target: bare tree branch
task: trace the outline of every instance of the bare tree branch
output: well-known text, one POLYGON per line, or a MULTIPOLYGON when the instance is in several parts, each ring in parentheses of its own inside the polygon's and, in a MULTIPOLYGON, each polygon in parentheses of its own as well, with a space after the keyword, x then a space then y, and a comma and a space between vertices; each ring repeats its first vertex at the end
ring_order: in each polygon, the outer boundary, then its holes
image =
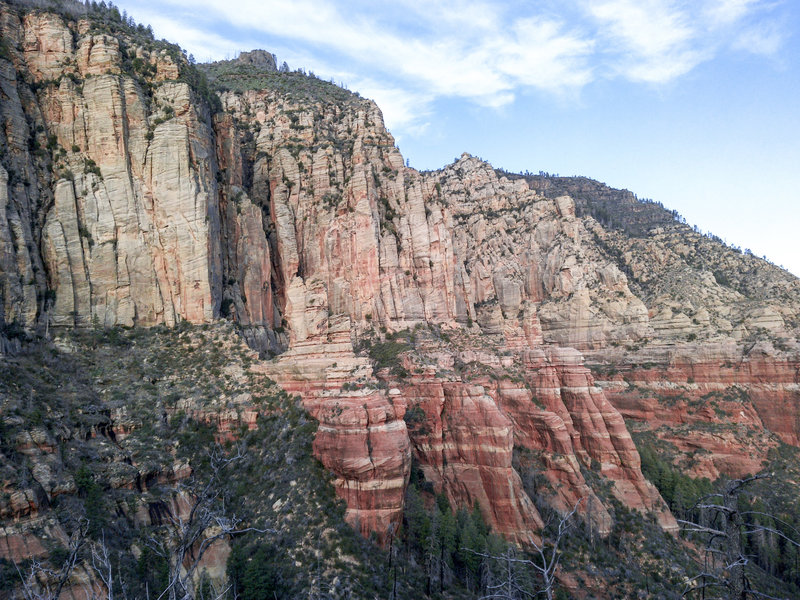
POLYGON ((113 572, 111 558, 105 540, 105 531, 103 531, 100 543, 91 545, 91 560, 92 568, 105 586, 107 595, 106 600, 114 600, 113 591, 113 572))
POLYGON ((514 549, 510 548, 501 556, 485 553, 481 553, 465 548, 465 550, 481 557, 505 563, 506 569, 501 582, 486 587, 491 593, 481 597, 481 600, 513 600, 523 597, 535 597, 543 594, 548 600, 552 600, 556 582, 556 574, 561 558, 560 548, 568 531, 573 525, 573 518, 584 498, 580 498, 569 512, 560 518, 553 541, 548 545, 543 538, 541 544, 530 542, 539 559, 538 561, 514 556, 514 549), (542 580, 542 587, 536 594, 532 594, 520 586, 511 567, 514 564, 524 565, 536 573, 542 580))
POLYGON ((32 559, 27 574, 23 574, 16 562, 13 563, 21 581, 23 598, 27 600, 57 600, 60 596, 74 569, 78 559, 79 553, 85 543, 89 522, 85 519, 80 519, 70 537, 67 548, 69 554, 58 571, 47 568, 37 559, 32 559))
POLYGON ((224 492, 225 488, 224 471, 245 457, 239 446, 234 456, 226 456, 218 445, 209 451, 210 471, 208 479, 196 490, 187 487, 182 490, 184 497, 192 498, 188 513, 183 513, 178 506, 175 511, 169 511, 166 522, 162 527, 166 539, 150 538, 148 545, 158 554, 167 559, 169 574, 167 587, 157 596, 156 600, 189 600, 195 597, 194 583, 195 575, 207 551, 217 542, 250 532, 267 533, 275 530, 242 525, 244 520, 234 514, 229 514, 224 492))
POLYGON ((800 547, 800 543, 778 530, 769 526, 744 522, 743 515, 758 515, 770 518, 787 526, 796 532, 794 528, 771 515, 757 511, 739 511, 739 498, 747 486, 755 481, 771 477, 771 473, 763 473, 749 477, 727 481, 722 492, 709 495, 697 502, 693 507, 712 512, 713 516, 711 521, 714 525, 678 520, 684 532, 696 533, 706 537, 706 544, 703 550, 707 555, 719 555, 724 557, 722 565, 711 572, 706 568, 698 575, 687 581, 683 596, 699 591, 703 591, 709 588, 725 588, 726 594, 720 597, 729 600, 741 600, 755 596, 779 600, 765 593, 752 589, 747 573, 747 568, 751 563, 751 557, 744 552, 742 539, 746 536, 766 532, 778 536, 796 547, 800 547), (711 498, 718 498, 720 502, 707 502, 711 498))

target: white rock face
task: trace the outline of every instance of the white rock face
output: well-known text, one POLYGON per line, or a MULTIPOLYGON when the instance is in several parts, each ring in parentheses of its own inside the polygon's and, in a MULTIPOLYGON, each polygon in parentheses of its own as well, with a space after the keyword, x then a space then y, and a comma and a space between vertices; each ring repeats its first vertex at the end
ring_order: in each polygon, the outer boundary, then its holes
MULTIPOLYGON (((36 299, 36 286, 12 285, 9 272, 35 285, 35 260, 23 265, 10 233, 20 216, 6 205, 31 212, 44 203, 12 189, 3 182, 0 221, 0 260, 20 263, 14 268, 3 268, 7 298, 23 310, 5 310, 4 316, 32 326, 38 309, 52 325, 134 325, 173 324, 182 318, 196 323, 211 320, 219 311, 222 276, 220 221, 214 140, 210 119, 185 83, 168 81, 158 86, 150 99, 141 80, 122 73, 122 54, 118 38, 106 35, 84 35, 73 45, 73 33, 58 15, 29 13, 19 22, 10 12, 3 22, 3 38, 16 41, 15 62, 0 65, 3 90, 9 101, 3 103, 2 114, 9 143, 28 153, 27 186, 39 188, 39 196, 53 195, 51 204, 42 216, 41 247, 44 264, 40 274, 39 305, 36 299), (54 180, 48 185, 47 162, 28 154, 30 132, 25 123, 24 112, 30 112, 40 131, 39 148, 46 144, 54 180), (16 93, 16 71, 20 69, 42 84, 35 98, 16 93), (47 306, 42 303, 45 271, 49 276, 47 306)), ((135 52, 156 65, 164 58, 135 52)), ((32 232, 19 246, 30 248, 36 233, 32 232)), ((168 65, 158 72, 169 73, 168 65)))
POLYGON ((195 322, 209 321, 215 315, 211 288, 220 286, 219 258, 212 256, 219 229, 215 182, 210 176, 213 157, 211 129, 197 113, 187 84, 166 82, 159 88, 156 101, 172 108, 175 116, 154 127, 150 137, 144 97, 134 83, 114 75, 98 75, 85 82, 82 97, 73 96, 67 89, 58 98, 62 111, 77 115, 72 123, 56 122, 57 137, 67 147, 86 148, 79 156, 68 156, 73 180, 62 179, 56 187, 54 209, 48 214, 43 238, 47 265, 57 276, 54 282, 56 301, 51 317, 54 324, 152 325, 158 323, 174 324, 179 318, 195 322), (92 160, 100 173, 91 171, 92 160))

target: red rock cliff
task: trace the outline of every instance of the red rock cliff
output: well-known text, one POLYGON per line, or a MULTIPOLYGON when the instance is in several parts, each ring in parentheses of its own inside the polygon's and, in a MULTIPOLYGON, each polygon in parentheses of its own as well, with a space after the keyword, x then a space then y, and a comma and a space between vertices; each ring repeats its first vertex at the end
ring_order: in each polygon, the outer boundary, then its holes
POLYGON ((671 428, 659 434, 682 450, 707 449, 713 456, 696 471, 708 474, 755 469, 774 433, 789 444, 800 440, 798 281, 675 225, 635 237, 601 225, 565 194, 542 195, 525 180, 496 173, 490 165, 466 154, 440 171, 423 173, 407 168, 375 104, 311 77, 273 73, 261 88, 221 92, 218 112, 180 75, 190 68, 181 54, 140 45, 132 37, 97 33, 90 24, 36 11, 21 15, 3 4, 0 25, 8 54, 0 59, 0 141, 7 150, 0 171, 0 283, 3 322, 35 327, 147 325, 235 319, 249 343, 276 358, 257 367, 300 396, 320 425, 314 452, 335 475, 336 492, 347 501, 349 522, 382 536, 399 521, 413 455, 430 481, 458 505, 476 502, 495 529, 520 542, 534 537, 541 521, 525 481, 533 468, 548 484, 537 497, 563 511, 585 498, 583 515, 607 532, 613 518, 583 474, 589 469, 611 483, 612 494, 631 508, 654 513, 667 530, 676 525, 656 490, 641 474, 639 456, 622 416, 671 428), (417 340, 402 347, 390 368, 373 370, 364 341, 376 346, 405 331, 417 340), (690 425, 731 420, 760 434, 759 443, 742 444, 690 425), (756 288, 724 280, 720 272, 742 273, 752 268, 764 283, 756 288), (728 397, 740 389, 747 398, 728 397))

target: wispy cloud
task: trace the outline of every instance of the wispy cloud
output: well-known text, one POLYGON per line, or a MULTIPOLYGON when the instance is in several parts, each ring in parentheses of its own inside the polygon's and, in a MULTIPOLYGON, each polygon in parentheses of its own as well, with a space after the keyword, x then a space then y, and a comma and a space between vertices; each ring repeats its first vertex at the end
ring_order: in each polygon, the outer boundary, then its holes
POLYGON ((732 44, 735 49, 766 57, 773 57, 777 55, 785 40, 786 36, 782 26, 776 22, 772 21, 755 24, 741 31, 732 44))
POLYGON ((398 142, 406 135, 417 137, 424 135, 428 130, 430 126, 431 111, 430 106, 434 99, 433 95, 414 93, 398 87, 388 87, 372 80, 356 80, 355 87, 363 96, 373 99, 381 109, 388 126, 396 135, 398 142))
POLYGON ((658 84, 668 83, 687 73, 703 62, 711 60, 726 48, 733 46, 756 54, 767 55, 776 53, 784 42, 780 30, 765 20, 765 16, 776 4, 759 0, 585 0, 585 9, 597 24, 597 39, 606 56, 600 63, 606 65, 614 73, 630 80, 658 84))
POLYGON ((589 4, 588 11, 598 24, 598 35, 608 53, 609 64, 613 71, 631 80, 653 83, 663 83, 674 79, 694 68, 703 58, 704 54, 693 42, 696 34, 688 14, 671 2, 660 0, 611 0, 599 3, 595 2, 589 4))
POLYGON ((201 26, 203 24, 187 25, 188 19, 172 17, 160 12, 139 9, 133 14, 138 21, 151 25, 156 36, 179 44, 199 61, 215 60, 232 58, 240 51, 248 49, 259 42, 252 40, 227 38, 201 26))
POLYGON ((519 91, 532 90, 556 94, 575 93, 599 78, 619 78, 655 85, 670 83, 726 49, 734 48, 760 55, 774 55, 782 47, 783 33, 770 21, 757 19, 774 4, 773 0, 571 0, 537 3, 478 0, 399 0, 391 5, 360 0, 241 0, 234 6, 227 0, 142 0, 128 7, 137 19, 151 22, 159 35, 175 39, 200 59, 229 57, 232 50, 262 45, 277 53, 283 47, 291 57, 299 45, 312 57, 310 63, 290 65, 312 68, 320 75, 344 80, 363 94, 380 100, 388 125, 423 132, 426 112, 434 99, 445 97, 465 98, 483 106, 499 107, 514 101, 519 91))
POLYGON ((704 16, 711 22, 719 26, 729 25, 738 21, 749 13, 759 5, 759 0, 709 0, 703 7, 704 16))

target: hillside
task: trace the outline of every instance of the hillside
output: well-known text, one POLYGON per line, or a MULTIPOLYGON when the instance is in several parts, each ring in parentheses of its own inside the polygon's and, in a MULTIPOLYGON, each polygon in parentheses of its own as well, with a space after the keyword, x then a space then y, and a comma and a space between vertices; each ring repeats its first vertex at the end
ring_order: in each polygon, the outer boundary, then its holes
MULTIPOLYGON (((114 505, 123 580, 141 587, 134 563, 147 554, 135 540, 165 523, 163 513, 138 514, 136 506, 160 501, 168 515, 179 515, 182 482, 214 481, 201 452, 216 440, 231 453, 239 443, 255 456, 225 487, 247 511, 241 521, 271 532, 228 540, 206 568, 210 586, 261 578, 275 594, 389 598, 389 568, 399 597, 477 597, 486 592, 497 566, 463 550, 506 552, 506 540, 525 552, 553 535, 554 522, 577 506, 559 577, 561 597, 677 597, 698 569, 699 547, 678 537, 678 519, 693 515, 688 501, 731 478, 780 467, 780 481, 757 490, 759 499, 791 525, 800 515, 780 499, 798 492, 796 449, 800 443, 800 280, 773 265, 697 232, 661 207, 588 179, 509 175, 468 154, 437 171, 420 173, 406 165, 375 103, 310 75, 281 68, 267 51, 252 51, 233 61, 194 66, 181 51, 109 9, 65 2, 44 11, 33 2, 0 4, 0 342, 3 451, 0 549, 6 582, 15 577, 9 562, 63 555, 77 515, 86 515, 91 528, 114 505)), ((800 586, 795 549, 766 538, 755 544, 752 581, 786 598, 800 586)), ((70 581, 73 597, 104 589, 87 564, 70 581)), ((183 503, 199 496, 187 488, 183 503)))

